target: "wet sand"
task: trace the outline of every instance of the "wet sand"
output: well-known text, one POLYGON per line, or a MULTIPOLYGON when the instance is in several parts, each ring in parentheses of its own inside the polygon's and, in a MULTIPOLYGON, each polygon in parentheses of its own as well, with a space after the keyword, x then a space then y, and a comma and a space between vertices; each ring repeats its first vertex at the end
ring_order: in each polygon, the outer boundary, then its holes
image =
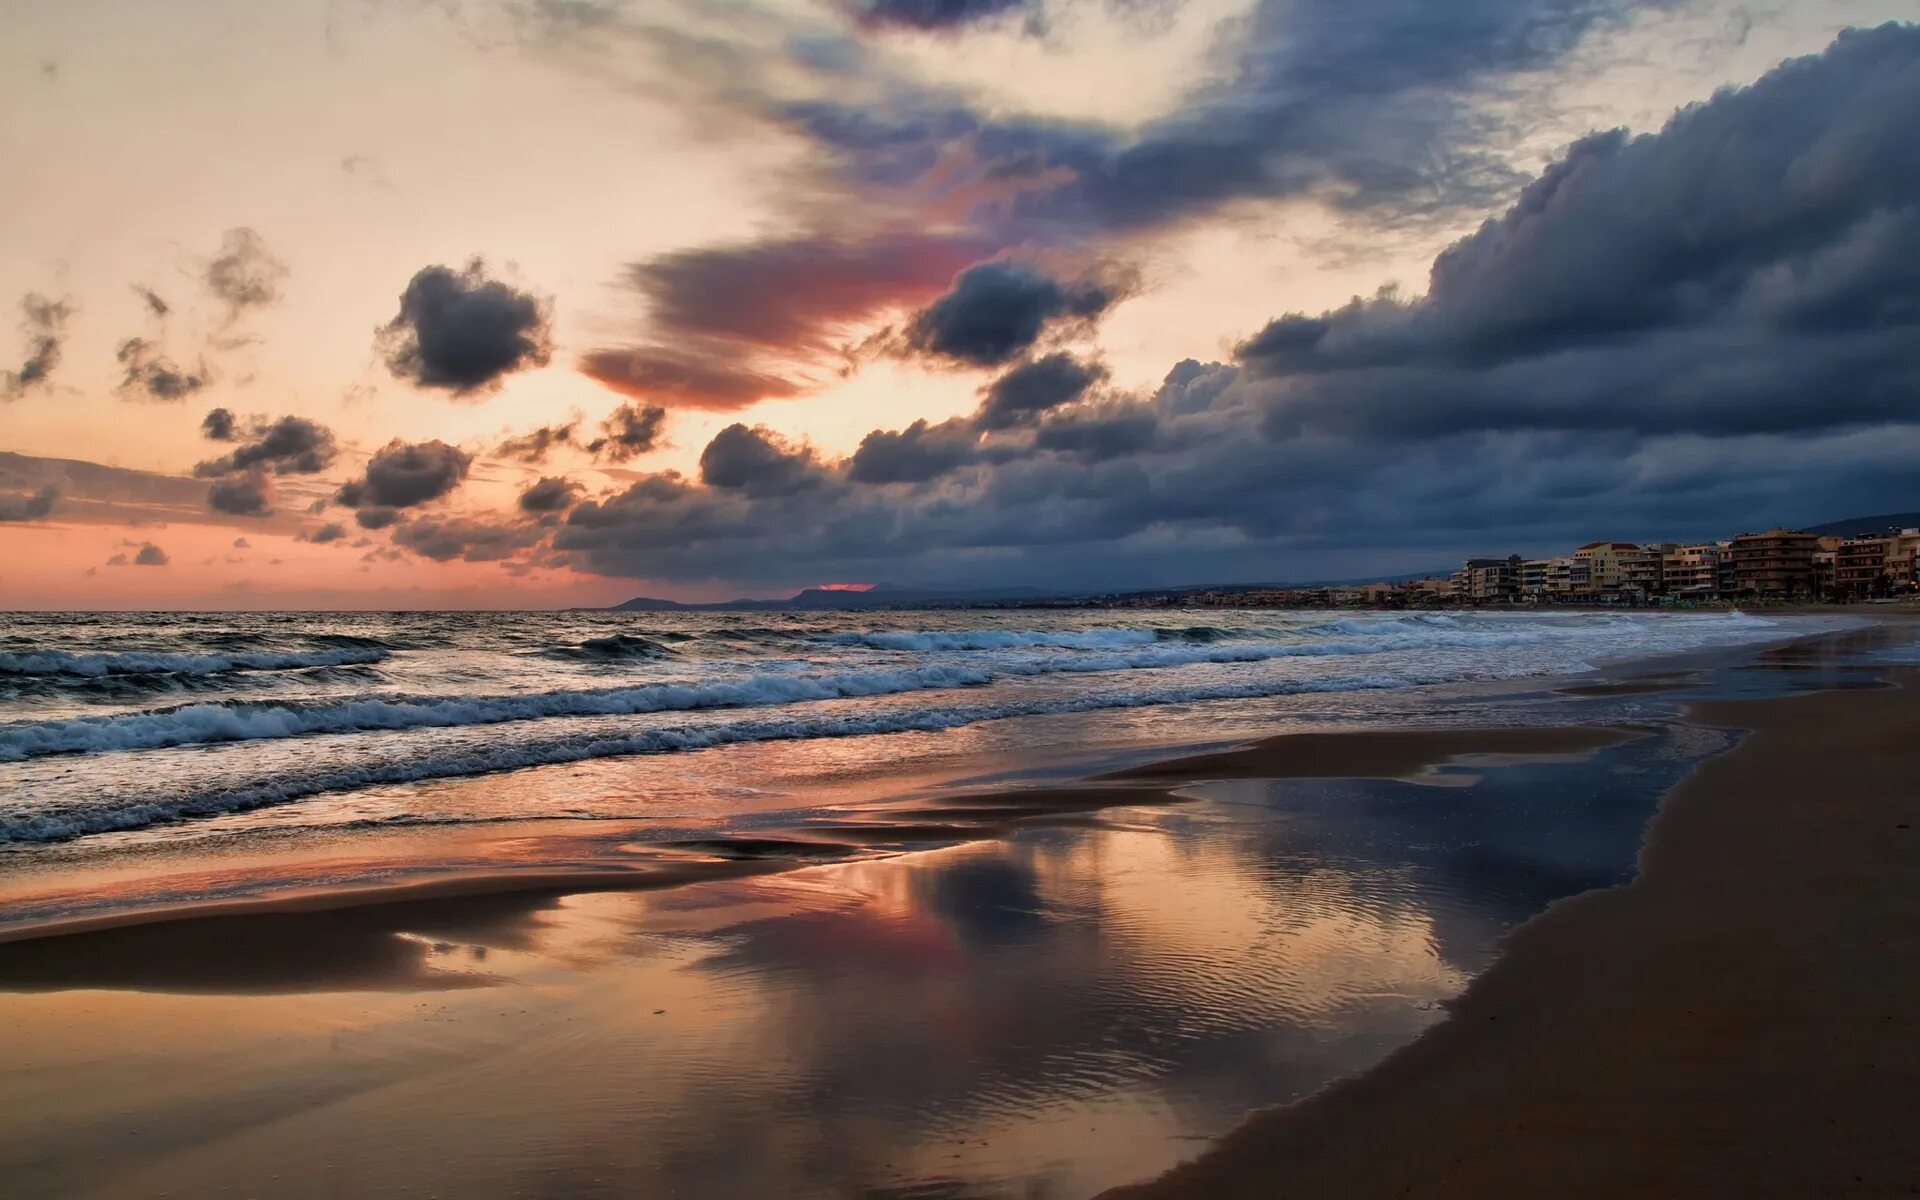
MULTIPOLYGON (((1546 727, 1289 734, 1230 751, 1165 759, 1070 785, 953 792, 834 808, 765 835, 635 844, 619 855, 591 855, 580 841, 547 847, 532 867, 449 869, 418 881, 377 886, 327 886, 318 879, 281 878, 281 894, 252 899, 138 904, 93 916, 61 916, 0 927, 0 989, 39 991, 94 987, 148 987, 178 991, 457 988, 485 983, 485 976, 436 970, 414 934, 432 939, 524 920, 564 896, 592 892, 645 891, 766 874, 917 849, 1001 837, 1022 829, 1098 824, 1107 809, 1182 803, 1182 789, 1209 782, 1249 779, 1369 778, 1445 783, 1444 767, 1575 760, 1645 735, 1648 730, 1617 726, 1546 727)), ((600 846, 640 836, 640 829, 621 822, 591 839, 600 846)))
POLYGON ((1890 669, 1892 687, 1693 706, 1689 720, 1751 732, 1733 752, 1703 763, 1669 795, 1652 823, 1634 882, 1560 902, 1507 941, 1501 959, 1450 1006, 1450 1017, 1375 1069, 1289 1107, 1255 1117, 1202 1158, 1151 1183, 1107 1192, 1107 1200, 1157 1200, 1162 1197, 1891 1196, 1920 1192, 1920 831, 1920 671, 1890 669))

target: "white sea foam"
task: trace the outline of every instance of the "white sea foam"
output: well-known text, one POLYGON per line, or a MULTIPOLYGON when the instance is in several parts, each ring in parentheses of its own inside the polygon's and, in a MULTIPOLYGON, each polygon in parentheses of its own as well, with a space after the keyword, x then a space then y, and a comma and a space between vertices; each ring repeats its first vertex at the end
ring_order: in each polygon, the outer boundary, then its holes
POLYGON ((380 647, 358 646, 299 652, 165 653, 75 653, 60 651, 0 652, 0 675, 65 676, 96 677, 114 675, 174 674, 209 675, 236 671, 297 669, 313 667, 372 664, 386 659, 390 652, 380 647))
POLYGON ((944 706, 900 711, 782 716, 641 731, 631 734, 502 744, 457 753, 326 768, 309 773, 262 778, 216 791, 105 804, 0 809, 0 842, 49 842, 100 833, 131 830, 183 819, 245 811, 337 791, 459 777, 631 755, 697 749, 748 742, 836 738, 906 732, 934 732, 1005 718, 1297 694, 1392 688, 1420 681, 1399 677, 1351 676, 1303 680, 1270 680, 1003 703, 944 706))
POLYGON ((1020 631, 998 630, 936 631, 865 631, 825 635, 818 640, 829 644, 908 652, 999 650, 1024 647, 1050 647, 1086 650, 1149 644, 1159 640, 1159 634, 1153 629, 1101 629, 1086 631, 1020 631))
MULTIPOLYGON (((979 652, 960 661, 894 669, 815 673, 786 673, 525 694, 409 697, 374 696, 325 701, 256 701, 210 702, 142 712, 0 725, 0 762, 15 762, 47 755, 147 750, 189 745, 369 731, 470 726, 558 718, 611 716, 733 707, 764 707, 989 685, 997 679, 1265 662, 1279 659, 1363 656, 1445 650, 1482 650, 1564 643, 1573 653, 1508 665, 1503 675, 1579 669, 1579 656, 1618 651, 1621 634, 1639 634, 1639 644, 1649 644, 1645 624, 1552 625, 1530 620, 1469 630, 1453 622, 1331 622, 1320 629, 1367 630, 1371 636, 1201 643, 1125 643, 1118 649, 979 652)), ((980 631, 937 643, 948 654, 963 644, 975 650, 1062 645, 1068 634, 1048 635, 1052 642, 988 639, 980 631)), ((1736 614, 1721 621, 1759 631, 1769 623, 1736 614)), ((1699 623, 1676 629, 1690 644, 1709 629, 1699 623)), ((1153 635, 1150 630, 1103 630, 1102 635, 1153 635)), ((1018 632, 1007 637, 1027 640, 1044 635, 1018 632)), ((901 634, 917 641, 930 633, 901 634)))
POLYGON ((329 733, 480 725, 558 717, 612 716, 699 709, 770 706, 984 685, 993 677, 984 667, 937 666, 922 668, 807 675, 758 675, 736 679, 515 695, 381 698, 367 697, 328 702, 257 702, 203 703, 149 712, 0 725, 0 761, 17 761, 51 754, 155 749, 194 744, 280 738, 329 733))

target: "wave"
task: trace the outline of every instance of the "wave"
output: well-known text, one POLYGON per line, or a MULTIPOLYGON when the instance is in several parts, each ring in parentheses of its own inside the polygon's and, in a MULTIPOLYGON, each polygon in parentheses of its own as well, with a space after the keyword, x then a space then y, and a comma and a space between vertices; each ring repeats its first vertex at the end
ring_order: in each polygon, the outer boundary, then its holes
POLYGON ((0 843, 48 842, 257 809, 330 792, 463 777, 606 758, 699 749, 750 742, 836 738, 910 732, 938 732, 983 722, 1020 717, 1288 695, 1394 688, 1430 680, 1403 677, 1359 676, 1308 680, 1272 680, 995 704, 971 704, 914 710, 759 718, 727 723, 654 729, 629 734, 499 745, 458 753, 329 768, 302 775, 265 778, 220 790, 126 803, 115 807, 69 807, 36 811, 0 810, 0 843))
POLYGON ((992 674, 983 667, 941 666, 895 670, 806 675, 754 675, 738 679, 512 695, 428 697, 366 697, 335 701, 297 702, 239 701, 197 704, 141 713, 0 725, 0 761, 12 762, 54 754, 160 749, 186 745, 367 731, 483 725, 556 717, 617 716, 656 712, 738 707, 759 707, 977 686, 991 682, 992 674))
POLYGON ((1086 631, 1015 631, 993 630, 949 631, 864 631, 825 635, 818 640, 829 644, 898 651, 975 651, 1033 647, 1050 647, 1070 649, 1097 649, 1150 644, 1159 640, 1159 632, 1152 629, 1106 629, 1086 631))
POLYGON ((548 649, 542 652, 550 657, 578 661, 601 662, 615 662, 666 658, 675 655, 671 649, 657 641, 634 635, 617 633, 588 639, 575 646, 548 649))
POLYGON ((128 652, 114 653, 74 653, 62 651, 0 652, 0 675, 100 677, 104 676, 174 674, 209 675, 240 671, 290 670, 313 667, 374 664, 388 658, 390 650, 374 644, 341 645, 331 649, 299 652, 163 653, 128 652))
MULTIPOLYGON (((497 695, 371 696, 301 702, 260 700, 208 702, 134 713, 0 724, 0 763, 53 755, 148 750, 201 744, 373 731, 471 726, 557 718, 598 717, 723 708, 767 707, 980 686, 1011 678, 1256 663, 1283 659, 1363 656, 1444 649, 1497 649, 1568 640, 1563 632, 1514 626, 1477 632, 1450 625, 1401 627, 1402 632, 1360 637, 1283 641, 1134 645, 1120 649, 1031 652, 1032 642, 993 640, 992 645, 1030 648, 1010 653, 985 654, 961 663, 830 673, 759 673, 731 679, 647 683, 621 687, 497 695)), ((1029 633, 1006 636, 1059 638, 1066 635, 1029 633)), ((1106 630, 1102 635, 1153 631, 1106 630)), ((1565 669, 1565 664, 1549 664, 1543 670, 1565 669)))

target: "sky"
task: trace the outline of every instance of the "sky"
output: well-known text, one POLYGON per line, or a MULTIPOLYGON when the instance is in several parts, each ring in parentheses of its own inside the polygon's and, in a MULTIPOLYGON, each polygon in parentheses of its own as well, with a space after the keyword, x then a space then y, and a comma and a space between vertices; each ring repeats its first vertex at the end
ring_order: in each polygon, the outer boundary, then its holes
POLYGON ((1589 540, 1694 540, 1920 507, 1919 0, 560 0, 15 0, 0 17, 0 221, 0 608, 519 608, 780 595, 819 584, 1084 590, 1355 577, 1443 568, 1468 555, 1560 553, 1589 540))

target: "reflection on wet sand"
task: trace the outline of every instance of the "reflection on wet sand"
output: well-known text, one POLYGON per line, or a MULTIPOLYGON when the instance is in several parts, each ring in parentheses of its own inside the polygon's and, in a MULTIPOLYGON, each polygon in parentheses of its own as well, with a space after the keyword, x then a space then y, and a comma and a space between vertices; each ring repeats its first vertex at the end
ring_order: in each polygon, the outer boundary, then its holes
POLYGON ((1059 794, 984 793, 816 811, 796 834, 638 847, 719 874, 670 889, 563 895, 564 885, 317 910, 275 908, 0 945, 0 1026, 11 1048, 0 1108, 0 1169, 25 1195, 405 1194, 409 1189, 465 1195, 1079 1196, 1165 1168, 1254 1107, 1291 1099, 1374 1061, 1430 1024, 1511 926, 1559 895, 1622 878, 1653 800, 1706 745, 1674 726, 1456 740, 1453 750, 1484 756, 1452 787, 1358 779, 1264 781, 1227 768, 1179 772, 1181 804, 1158 782, 1117 782, 1059 794), (893 838, 924 853, 872 858, 875 845, 893 838), (807 849, 852 860, 793 867, 807 849), (31 988, 143 988, 32 994, 31 988))

